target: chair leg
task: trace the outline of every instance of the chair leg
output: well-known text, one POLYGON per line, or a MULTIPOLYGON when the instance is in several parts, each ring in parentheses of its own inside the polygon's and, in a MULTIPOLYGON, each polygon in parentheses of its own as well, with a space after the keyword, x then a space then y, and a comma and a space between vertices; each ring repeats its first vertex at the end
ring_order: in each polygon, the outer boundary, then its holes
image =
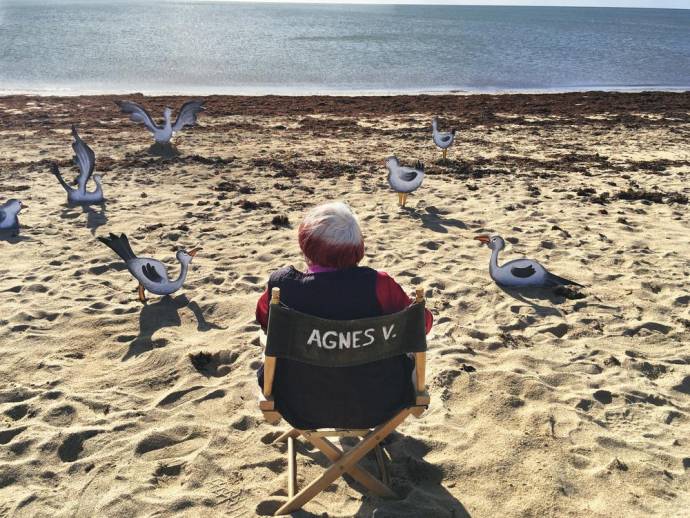
POLYGON ((289 498, 293 498, 296 492, 297 484, 296 461, 295 439, 291 436, 288 436, 287 440, 288 448, 288 494, 289 498))
POLYGON ((390 473, 388 467, 388 463, 384 452, 380 445, 377 445, 375 450, 380 477, 382 481, 386 486, 390 486, 390 473))
POLYGON ((345 473, 349 473, 362 458, 398 426, 412 411, 408 408, 399 413, 389 421, 379 426, 366 435, 358 445, 345 453, 320 476, 297 494, 276 511, 275 515, 288 514, 299 509, 305 504, 326 488, 339 477, 345 473))

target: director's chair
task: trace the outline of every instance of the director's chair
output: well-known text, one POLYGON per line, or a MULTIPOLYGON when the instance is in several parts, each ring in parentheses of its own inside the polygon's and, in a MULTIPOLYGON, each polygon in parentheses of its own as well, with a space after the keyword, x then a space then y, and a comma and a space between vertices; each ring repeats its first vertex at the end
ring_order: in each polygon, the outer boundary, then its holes
POLYGON ((430 402, 425 383, 426 345, 423 289, 416 289, 416 301, 400 313, 378 317, 344 321, 324 319, 304 314, 280 304, 280 289, 273 287, 266 340, 263 386, 259 407, 268 423, 276 424, 283 418, 275 406, 273 386, 278 358, 286 358, 318 366, 331 367, 359 365, 403 354, 413 354, 415 362, 413 378, 414 397, 412 403, 386 421, 371 429, 317 429, 307 430, 293 428, 279 436, 274 442, 287 442, 288 464, 288 501, 276 511, 276 515, 287 514, 299 509, 341 476, 346 473, 375 495, 386 498, 397 498, 391 487, 387 459, 379 444, 410 415, 420 417, 430 402), (296 454, 295 441, 301 436, 322 452, 332 463, 322 475, 297 492, 296 454), (357 333, 362 337, 368 337, 356 348, 356 341, 342 349, 337 339, 329 342, 319 340, 327 333, 357 333), (380 477, 375 477, 357 465, 371 450, 375 451, 380 477), (360 441, 349 450, 343 451, 330 441, 329 437, 357 437, 360 441))

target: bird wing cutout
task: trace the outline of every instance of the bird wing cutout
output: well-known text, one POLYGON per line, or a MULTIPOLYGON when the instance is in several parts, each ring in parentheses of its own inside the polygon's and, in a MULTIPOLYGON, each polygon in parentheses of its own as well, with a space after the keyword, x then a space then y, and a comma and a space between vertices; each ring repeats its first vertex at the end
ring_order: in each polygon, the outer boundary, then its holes
POLYGON ((157 130, 161 130, 162 128, 156 125, 152 118, 144 108, 135 102, 129 101, 118 101, 117 103, 123 113, 129 114, 132 121, 139 123, 143 123, 149 131, 153 133, 157 130))
POLYGON ((176 132, 180 130, 185 126, 190 125, 190 126, 195 124, 197 120, 197 114, 202 111, 204 111, 203 105, 204 101, 195 100, 186 102, 182 107, 174 124, 172 129, 176 132))
POLYGON ((72 126, 72 133, 74 140, 72 144, 72 147, 75 154, 74 161, 80 172, 77 179, 79 190, 83 193, 86 189, 86 185, 93 172, 95 164, 95 154, 91 148, 82 140, 78 134, 75 126, 72 126))
POLYGON ((513 276, 520 278, 526 278, 530 277, 536 273, 534 268, 531 264, 530 266, 519 268, 521 267, 512 267, 510 271, 513 276))
POLYGON ((155 283, 161 283, 164 279, 156 269, 154 265, 150 263, 143 264, 142 271, 146 278, 155 283))

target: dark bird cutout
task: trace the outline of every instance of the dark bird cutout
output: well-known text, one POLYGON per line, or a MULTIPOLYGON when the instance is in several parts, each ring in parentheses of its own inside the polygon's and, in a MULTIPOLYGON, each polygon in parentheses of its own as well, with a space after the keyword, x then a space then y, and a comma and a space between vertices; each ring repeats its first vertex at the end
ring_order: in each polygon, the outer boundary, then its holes
POLYGON ((442 143, 443 142, 447 142, 450 141, 451 137, 452 136, 448 135, 441 138, 442 143))
POLYGON ((411 181, 415 179, 417 177, 418 173, 414 172, 405 172, 400 175, 400 178, 405 181, 411 181))
POLYGON ((6 218, 6 214, 4 210, 0 209, 0 223, 2 223, 6 218))
POLYGON ((159 283, 163 281, 163 279, 159 273, 158 273, 153 265, 147 262, 142 268, 143 274, 150 280, 155 283, 159 283))
POLYGON ((521 268, 515 267, 511 268, 511 274, 516 277, 521 278, 526 278, 530 277, 536 273, 532 265, 525 267, 521 268))

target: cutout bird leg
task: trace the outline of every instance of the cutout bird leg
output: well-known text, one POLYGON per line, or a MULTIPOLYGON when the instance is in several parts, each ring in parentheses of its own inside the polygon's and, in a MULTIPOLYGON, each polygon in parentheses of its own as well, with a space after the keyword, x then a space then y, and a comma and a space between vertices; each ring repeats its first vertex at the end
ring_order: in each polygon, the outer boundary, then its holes
POLYGON ((138 295, 139 301, 145 304, 146 303, 145 290, 143 284, 140 283, 138 289, 138 295))
POLYGON ((443 159, 445 160, 447 156, 447 149, 443 149, 443 159))

